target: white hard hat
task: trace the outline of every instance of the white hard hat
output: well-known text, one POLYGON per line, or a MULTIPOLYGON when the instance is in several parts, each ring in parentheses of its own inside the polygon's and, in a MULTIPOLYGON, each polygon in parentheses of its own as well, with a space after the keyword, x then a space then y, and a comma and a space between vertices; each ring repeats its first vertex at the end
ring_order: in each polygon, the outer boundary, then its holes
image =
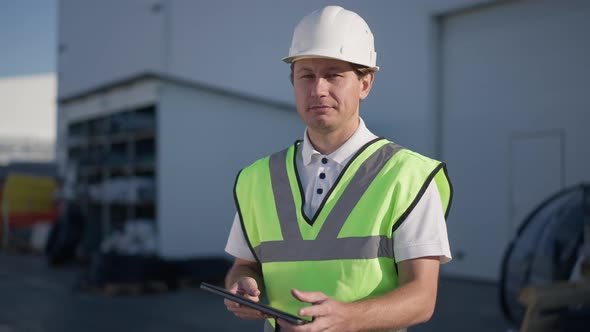
POLYGON ((311 13, 303 18, 295 28, 291 45, 288 56, 282 59, 285 62, 289 63, 306 58, 331 58, 369 67, 376 72, 379 68, 376 64, 376 55, 373 34, 364 19, 354 12, 345 9, 339 6, 328 6, 311 13))

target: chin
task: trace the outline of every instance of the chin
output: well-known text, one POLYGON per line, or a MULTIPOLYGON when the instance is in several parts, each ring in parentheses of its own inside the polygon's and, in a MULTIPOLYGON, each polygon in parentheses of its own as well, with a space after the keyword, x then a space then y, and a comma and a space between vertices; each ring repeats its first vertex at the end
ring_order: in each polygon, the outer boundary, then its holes
POLYGON ((314 122, 308 125, 308 126, 316 131, 321 132, 327 132, 331 131, 333 127, 329 122, 323 121, 314 121, 314 122))

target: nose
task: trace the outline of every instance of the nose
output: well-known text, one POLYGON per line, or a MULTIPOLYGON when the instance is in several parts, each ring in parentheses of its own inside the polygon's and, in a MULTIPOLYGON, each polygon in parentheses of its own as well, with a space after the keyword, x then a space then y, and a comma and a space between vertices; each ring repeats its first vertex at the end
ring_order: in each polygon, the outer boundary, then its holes
POLYGON ((313 97, 322 97, 327 95, 327 91, 328 83, 325 79, 320 77, 321 78, 316 78, 312 84, 311 93, 313 97))

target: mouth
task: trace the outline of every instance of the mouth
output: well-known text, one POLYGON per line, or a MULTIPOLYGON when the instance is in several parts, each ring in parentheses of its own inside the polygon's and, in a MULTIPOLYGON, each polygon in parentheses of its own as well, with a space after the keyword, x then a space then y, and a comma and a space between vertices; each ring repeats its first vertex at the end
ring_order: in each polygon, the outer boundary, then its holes
POLYGON ((308 108, 310 111, 319 112, 326 111, 332 108, 331 106, 325 105, 313 105, 315 106, 311 106, 308 108))

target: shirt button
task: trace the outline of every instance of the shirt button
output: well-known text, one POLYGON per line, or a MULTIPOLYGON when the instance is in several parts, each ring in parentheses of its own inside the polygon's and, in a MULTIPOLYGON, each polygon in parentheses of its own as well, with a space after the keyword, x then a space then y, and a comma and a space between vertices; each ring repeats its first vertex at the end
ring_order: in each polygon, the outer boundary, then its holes
POLYGON ((323 189, 322 188, 318 188, 316 192, 318 192, 316 193, 321 195, 323 193, 323 189))
POLYGON ((324 157, 324 159, 323 157, 321 161, 323 164, 327 164, 328 163, 328 159, 324 157))
POLYGON ((326 176, 325 173, 320 173, 319 176, 320 179, 325 179, 326 176))

